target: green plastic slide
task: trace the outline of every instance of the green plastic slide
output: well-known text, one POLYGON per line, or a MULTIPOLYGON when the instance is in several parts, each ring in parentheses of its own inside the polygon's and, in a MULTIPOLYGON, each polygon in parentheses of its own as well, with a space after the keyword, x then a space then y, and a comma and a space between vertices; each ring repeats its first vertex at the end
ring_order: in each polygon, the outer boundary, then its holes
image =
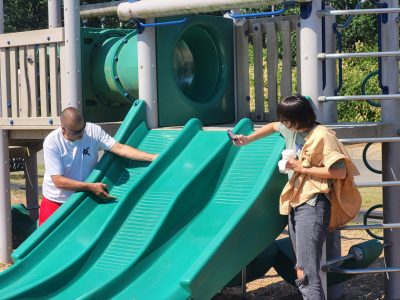
MULTIPOLYGON (((152 153, 160 153, 159 157, 151 164, 123 159, 111 154, 105 154, 88 180, 105 182, 116 200, 101 200, 88 193, 76 193, 46 222, 27 239, 13 254, 14 265, 0 275, 0 299, 42 298, 71 299, 103 299, 107 298, 124 299, 165 299, 210 298, 224 286, 246 265, 270 245, 285 227, 286 219, 278 213, 278 197, 287 178, 277 172, 277 163, 284 145, 283 139, 277 134, 243 147, 234 147, 225 132, 203 131, 200 120, 191 119, 182 130, 148 130, 145 121, 145 106, 142 101, 136 101, 116 135, 116 140, 152 153)), ((234 132, 248 134, 252 129, 252 123, 245 118, 234 128, 234 132)))

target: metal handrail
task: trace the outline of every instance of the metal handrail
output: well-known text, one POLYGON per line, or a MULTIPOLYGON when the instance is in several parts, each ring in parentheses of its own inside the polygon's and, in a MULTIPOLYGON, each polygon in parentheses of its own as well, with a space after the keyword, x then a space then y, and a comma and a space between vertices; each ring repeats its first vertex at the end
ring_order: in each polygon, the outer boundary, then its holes
POLYGON ((400 8, 382 8, 380 9, 361 9, 341 10, 331 10, 323 11, 321 10, 316 13, 320 16, 335 16, 352 15, 373 14, 379 14, 396 13, 400 13, 400 8))
POLYGON ((138 21, 138 25, 143 28, 153 27, 166 26, 177 25, 185 23, 187 21, 187 17, 185 17, 185 18, 178 20, 162 22, 148 23, 144 23, 140 21, 138 21))
POLYGON ((346 144, 350 144, 369 143, 381 143, 396 142, 400 142, 400 137, 382 137, 380 138, 355 138, 339 139, 341 143, 346 144))
POLYGON ((396 186, 400 186, 400 181, 385 181, 381 182, 368 182, 358 183, 355 185, 359 188, 372 187, 383 187, 396 186))
POLYGON ((108 16, 113 16, 117 15, 117 9, 118 5, 127 1, 113 1, 111 2, 100 3, 94 4, 84 4, 80 6, 80 16, 83 20, 84 19, 108 16))
POLYGON ((400 272, 400 268, 391 267, 383 268, 373 268, 353 269, 346 269, 334 266, 327 266, 326 268, 326 272, 340 273, 343 274, 358 274, 377 273, 383 273, 396 272, 400 272))
POLYGON ((396 57, 400 56, 400 51, 389 51, 385 52, 368 52, 348 53, 333 53, 329 54, 325 53, 320 53, 317 55, 318 59, 335 59, 352 58, 356 58, 385 57, 396 57))
POLYGON ((400 229, 400 223, 388 223, 386 224, 380 224, 362 225, 353 225, 343 226, 336 229, 338 230, 357 230, 376 229, 400 229))
POLYGON ((400 98, 400 94, 386 94, 382 95, 365 95, 345 96, 319 96, 317 100, 323 102, 328 101, 365 101, 370 99, 373 100, 399 100, 400 98))
POLYGON ((343 262, 347 260, 352 259, 356 257, 356 254, 352 253, 349 253, 348 255, 329 260, 330 261, 326 261, 326 264, 320 268, 324 271, 331 265, 337 264, 338 263, 343 262))
POLYGON ((228 13, 229 16, 234 19, 239 19, 254 18, 267 17, 278 16, 282 14, 288 10, 288 9, 294 5, 294 2, 285 2, 283 3, 284 7, 278 10, 274 11, 266 12, 254 13, 240 14, 236 14, 229 12, 228 13))

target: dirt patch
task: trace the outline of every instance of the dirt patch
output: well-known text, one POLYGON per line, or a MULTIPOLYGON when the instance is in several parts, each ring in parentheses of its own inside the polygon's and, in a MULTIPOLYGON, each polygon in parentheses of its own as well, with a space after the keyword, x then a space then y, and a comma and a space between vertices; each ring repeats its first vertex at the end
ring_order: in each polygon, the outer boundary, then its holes
MULTIPOLYGON (((363 152, 367 144, 365 143, 361 143, 363 144, 358 144, 346 145, 345 147, 349 153, 350 157, 353 159, 362 159, 363 152)), ((381 152, 382 150, 381 143, 374 143, 368 148, 367 153, 367 159, 370 160, 381 160, 382 158, 381 152)))
MULTIPOLYGON (((258 299, 301 300, 302 298, 297 288, 287 283, 276 273, 274 269, 271 269, 261 278, 247 284, 247 290, 246 297, 249 299, 258 299)), ((358 275, 347 281, 343 285, 343 300, 366 299, 370 300, 375 299, 384 299, 384 274, 372 274, 358 275)), ((342 233, 342 255, 347 254, 350 247, 354 245, 371 239, 364 231, 353 232, 347 231, 342 233)), ((213 300, 243 299, 241 287, 223 289, 220 293, 213 298, 213 300)), ((372 266, 376 267, 383 267, 383 254, 372 266)), ((280 237, 285 237, 285 234, 280 237)))

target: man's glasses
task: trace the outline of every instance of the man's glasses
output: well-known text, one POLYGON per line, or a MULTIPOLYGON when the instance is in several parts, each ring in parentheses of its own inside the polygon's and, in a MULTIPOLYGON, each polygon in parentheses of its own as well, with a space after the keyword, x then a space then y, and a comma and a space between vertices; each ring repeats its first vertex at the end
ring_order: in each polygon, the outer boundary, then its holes
POLYGON ((78 130, 72 130, 64 126, 64 127, 67 131, 73 135, 80 135, 84 130, 86 126, 86 122, 85 122, 82 128, 78 130))

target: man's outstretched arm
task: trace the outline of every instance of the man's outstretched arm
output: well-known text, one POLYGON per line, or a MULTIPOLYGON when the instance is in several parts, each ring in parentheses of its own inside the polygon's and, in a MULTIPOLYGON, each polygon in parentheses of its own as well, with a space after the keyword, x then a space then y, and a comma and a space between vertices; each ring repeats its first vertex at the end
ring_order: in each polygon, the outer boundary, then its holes
POLYGON ((152 161, 159 155, 157 154, 151 154, 137 149, 127 145, 116 142, 112 147, 110 151, 115 154, 122 157, 134 160, 145 161, 152 161))

